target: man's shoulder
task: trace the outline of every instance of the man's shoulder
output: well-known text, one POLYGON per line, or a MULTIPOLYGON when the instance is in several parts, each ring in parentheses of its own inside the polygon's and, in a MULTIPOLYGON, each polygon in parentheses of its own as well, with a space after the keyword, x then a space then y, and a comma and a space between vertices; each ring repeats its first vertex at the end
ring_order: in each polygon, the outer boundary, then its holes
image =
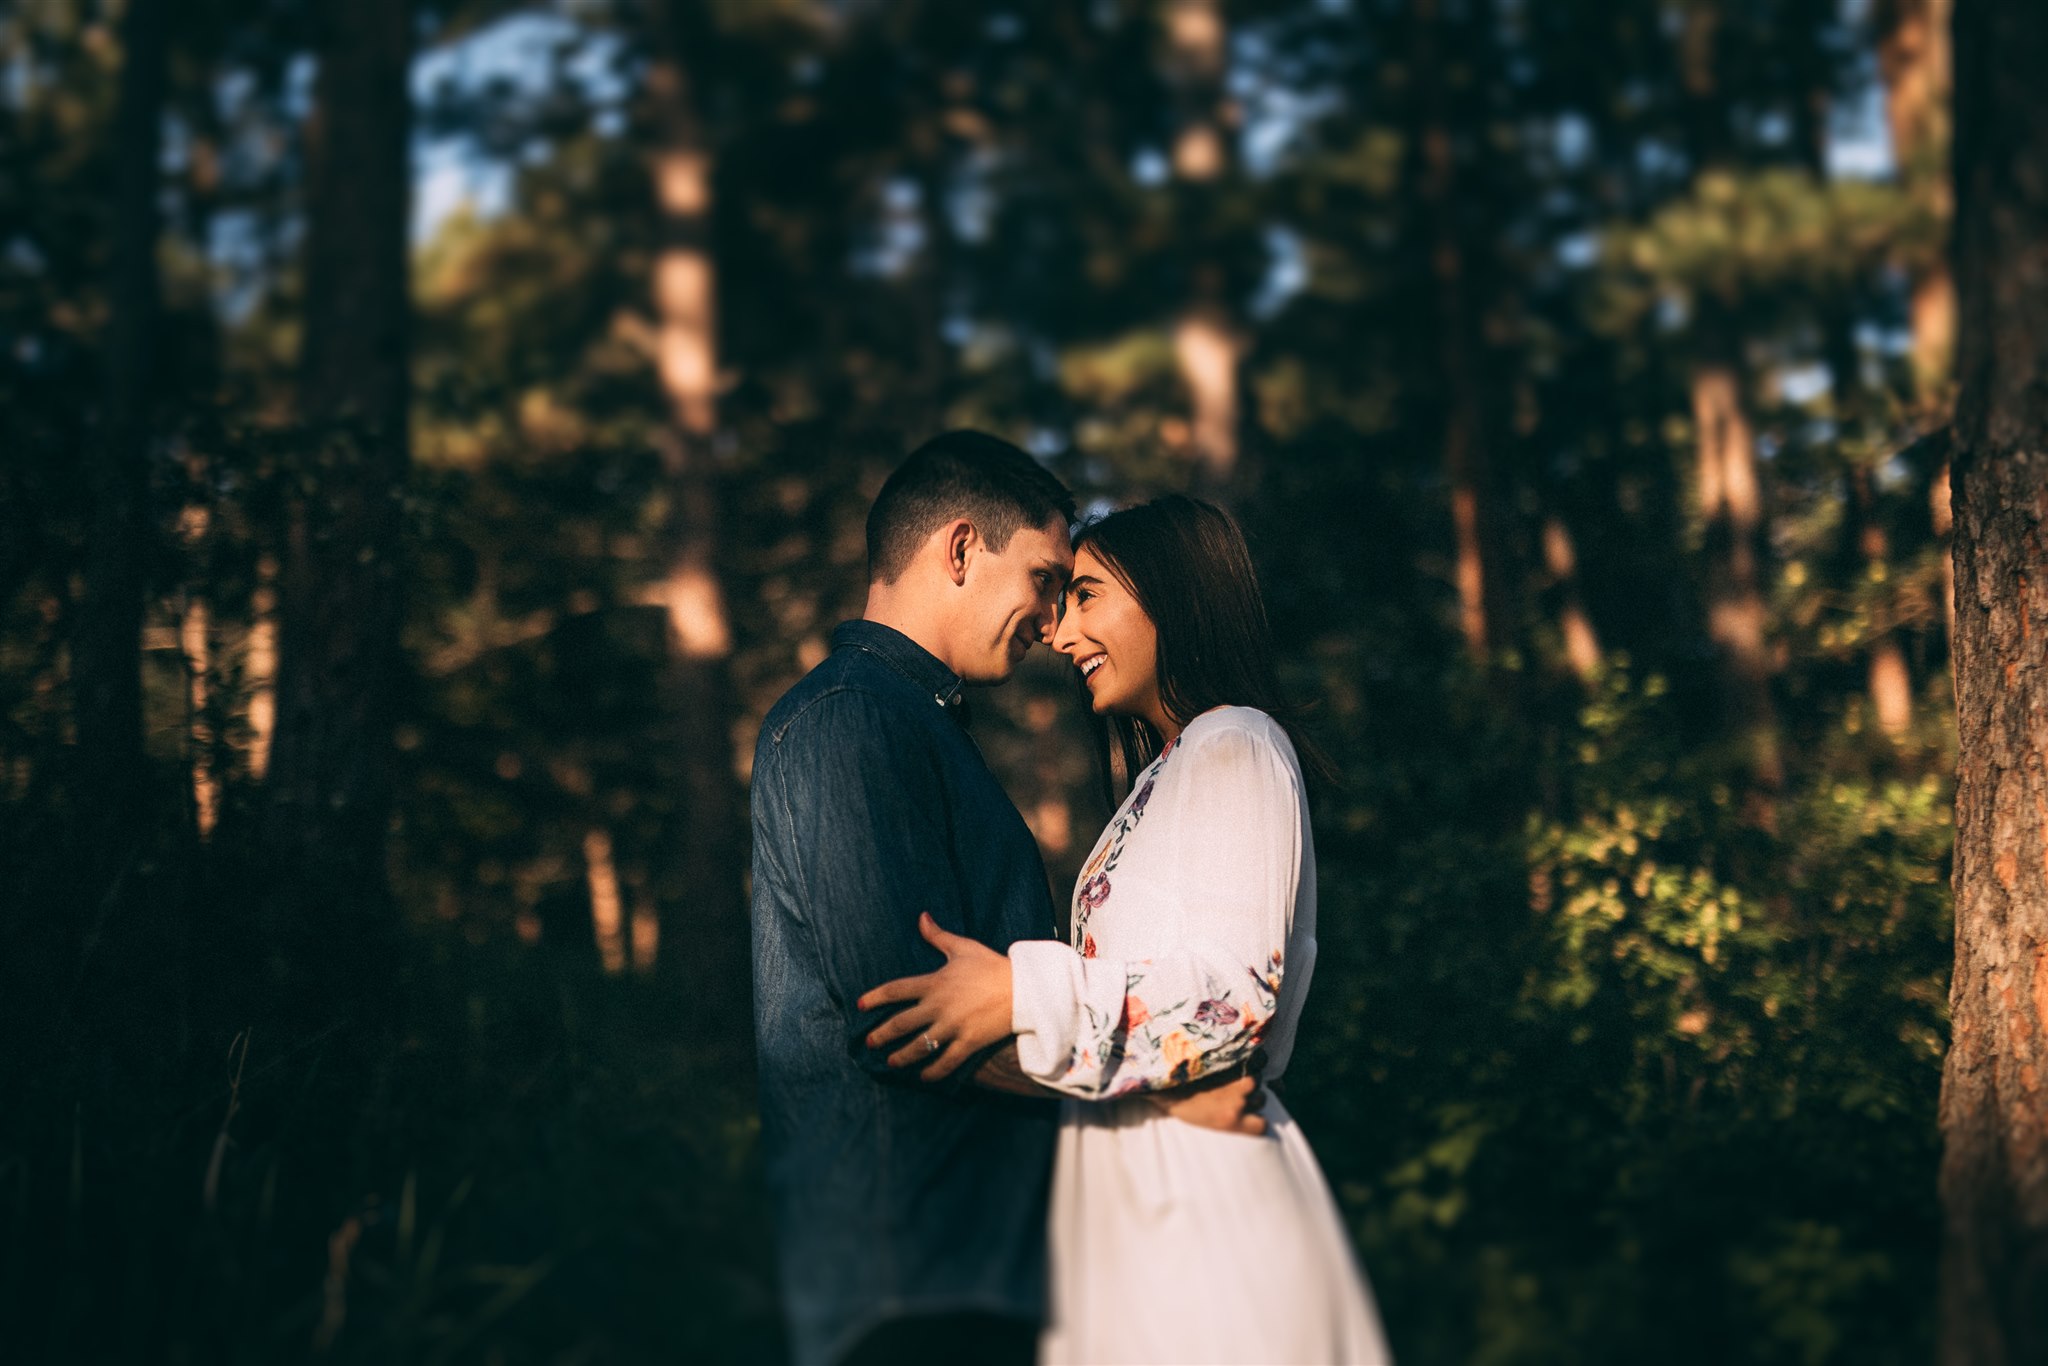
POLYGON ((876 729, 891 733, 904 728, 921 727, 925 720, 915 703, 925 700, 892 672, 865 659, 859 651, 841 649, 820 663, 785 693, 765 716, 761 735, 762 747, 777 747, 814 736, 839 739, 848 731, 860 733, 876 729))

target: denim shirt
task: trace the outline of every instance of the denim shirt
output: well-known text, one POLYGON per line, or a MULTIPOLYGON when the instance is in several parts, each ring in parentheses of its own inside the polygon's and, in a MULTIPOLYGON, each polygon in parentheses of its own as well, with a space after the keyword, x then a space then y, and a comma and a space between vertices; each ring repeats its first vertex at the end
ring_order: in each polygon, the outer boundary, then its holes
POLYGON ((1045 1221, 1056 1120, 1054 1105, 981 1090, 959 1074, 935 1086, 894 1071, 862 1039, 886 1014, 853 1008, 861 993, 895 978, 932 971, 944 961, 917 931, 919 913, 997 949, 1055 932, 1047 879, 1035 841, 961 725, 961 680, 907 636, 874 622, 852 621, 836 630, 833 654, 781 698, 764 721, 753 769, 753 960, 764 1154, 777 1225, 783 1293, 798 1362, 831 1362, 888 1318, 975 1310, 1040 1320, 1045 1292, 1045 1221))

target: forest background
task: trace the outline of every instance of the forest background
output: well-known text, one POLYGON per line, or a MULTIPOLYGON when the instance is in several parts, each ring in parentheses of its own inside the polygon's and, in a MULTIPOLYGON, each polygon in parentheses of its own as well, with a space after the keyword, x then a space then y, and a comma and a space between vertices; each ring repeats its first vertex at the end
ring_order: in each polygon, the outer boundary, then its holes
MULTIPOLYGON (((1954 755, 1946 503, 1951 343, 1947 0, 556 0, 17 0, 0 15, 0 991, 0 1340, 26 1360, 612 1361, 773 1358, 782 1351, 752 1107, 744 903, 746 767, 760 716, 861 606, 864 509, 894 461, 938 429, 973 424, 1018 440, 1101 509, 1168 489, 1225 500, 1254 538, 1290 684, 1342 774, 1316 801, 1323 951, 1287 1094, 1332 1179, 1404 1361, 1907 1362, 1934 1352, 1938 1093, 1946 1034, 1954 755)), ((974 729, 1065 889, 1107 811, 1070 669, 1040 653, 1011 686, 976 697, 974 729)))

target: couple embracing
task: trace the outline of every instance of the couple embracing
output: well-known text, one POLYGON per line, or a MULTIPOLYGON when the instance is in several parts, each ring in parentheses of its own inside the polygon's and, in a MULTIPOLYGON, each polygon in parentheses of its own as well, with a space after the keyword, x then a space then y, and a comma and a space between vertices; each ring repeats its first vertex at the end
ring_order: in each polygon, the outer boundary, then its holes
POLYGON ((800 1362, 1382 1362, 1389 1358, 1374 1306, 1313 1153, 1283 1107, 1255 1085, 1284 1073, 1315 958, 1315 864, 1297 738, 1279 693, 1263 604, 1241 532, 1223 511, 1188 498, 1162 498, 1075 529, 1068 490, 1021 450, 981 433, 953 432, 921 447, 888 479, 867 520, 869 590, 864 618, 839 627, 830 656, 787 693, 765 719, 753 772, 753 939, 763 1135, 794 1354, 800 1362), (1060 941, 1037 844, 963 728, 964 686, 1001 684, 1040 642, 1072 659, 1129 783, 1073 894, 1070 936, 1060 941))

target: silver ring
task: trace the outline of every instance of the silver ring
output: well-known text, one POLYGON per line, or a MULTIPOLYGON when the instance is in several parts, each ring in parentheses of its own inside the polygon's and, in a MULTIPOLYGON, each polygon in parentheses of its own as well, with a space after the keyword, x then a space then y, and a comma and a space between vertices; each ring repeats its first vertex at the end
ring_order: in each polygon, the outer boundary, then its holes
POLYGON ((922 1037, 927 1050, 928 1054, 934 1054, 940 1050, 941 1045, 927 1033, 922 1037))

